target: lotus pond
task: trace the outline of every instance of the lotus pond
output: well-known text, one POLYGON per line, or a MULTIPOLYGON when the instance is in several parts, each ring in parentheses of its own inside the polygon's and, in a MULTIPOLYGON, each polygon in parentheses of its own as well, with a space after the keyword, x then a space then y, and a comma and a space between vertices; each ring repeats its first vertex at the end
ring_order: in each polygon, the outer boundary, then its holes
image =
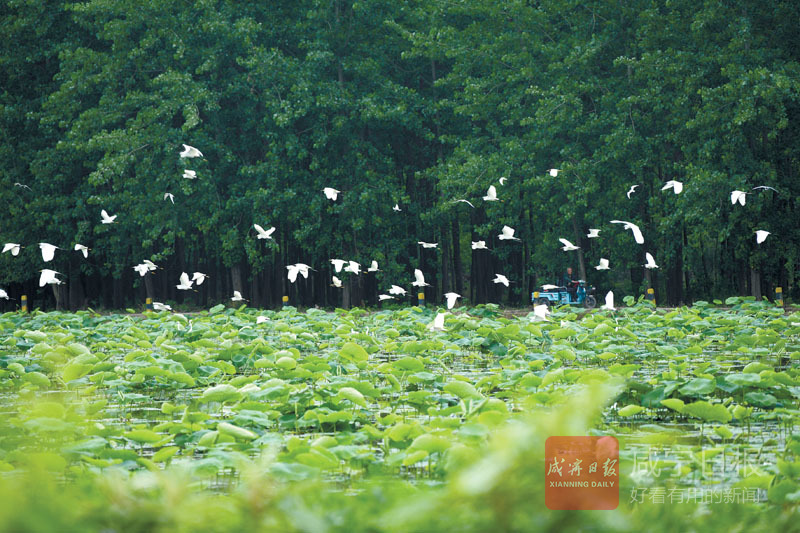
POLYGON ((437 309, 265 311, 219 307, 192 315, 153 313, 102 316, 92 312, 0 315, 0 530, 119 531, 231 531, 246 528, 287 531, 532 530, 670 530, 792 529, 800 499, 800 432, 796 431, 800 393, 800 313, 734 297, 723 305, 701 303, 668 311, 629 299, 624 309, 577 314, 572 308, 556 309, 546 323, 511 315, 491 305, 448 312, 443 331, 430 329, 437 309), (614 511, 548 511, 544 504, 544 440, 553 435, 612 435, 620 446, 620 506, 614 511), (730 500, 669 498, 676 493, 737 495, 730 500))

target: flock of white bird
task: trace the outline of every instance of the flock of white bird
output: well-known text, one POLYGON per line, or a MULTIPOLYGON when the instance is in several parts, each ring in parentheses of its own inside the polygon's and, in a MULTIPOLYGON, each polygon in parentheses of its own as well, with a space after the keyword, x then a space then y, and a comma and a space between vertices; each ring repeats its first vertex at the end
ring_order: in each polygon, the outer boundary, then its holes
MULTIPOLYGON (((194 272, 191 278, 183 271, 176 286, 178 290, 196 291, 193 286, 200 286, 208 276, 200 272, 194 272)), ((355 260, 329 259, 337 274, 343 271, 356 275, 361 274, 361 265, 355 260)), ((299 275, 306 279, 313 268, 303 262, 286 266, 288 281, 295 283, 299 275)), ((610 224, 622 224, 623 230, 630 230, 635 242, 640 245, 645 243, 643 233, 635 223, 613 219, 610 224)), ((40 273, 39 286, 64 283, 58 276, 63 274, 50 269, 42 269, 40 273)), ((379 295, 379 302, 405 296, 407 292, 403 287, 392 284, 387 293, 379 295)), ((146 259, 132 268, 143 277, 155 271, 160 267, 146 259)), ((48 243, 38 243, 44 263, 52 261, 58 247, 48 243)), ((499 241, 521 241, 515 234, 515 229, 504 225, 498 237, 499 241)), ((183 143, 183 150, 179 154, 182 159, 204 157, 201 151, 183 143)), ((744 206, 748 192, 734 189, 730 196, 731 204, 744 206)), ((258 224, 253 224, 257 239, 271 239, 276 227, 265 229, 258 224)), ((683 191, 683 182, 671 180, 665 183, 661 190, 670 190, 677 195, 683 191)), ((423 272, 415 268, 412 286, 420 288, 431 285, 426 283, 423 272)), ((496 185, 490 185, 482 199, 486 202, 499 202, 496 185)), ((461 295, 454 292, 444 293, 447 309, 453 309, 461 295)), ((342 191, 326 186, 322 191, 328 200, 336 202, 342 191)), ((534 319, 546 319, 549 312, 547 305, 535 305, 534 310, 534 319)), ((2 253, 10 252, 12 256, 17 256, 23 246, 17 243, 5 243, 2 253)), ((100 213, 102 224, 114 224, 118 215, 110 215, 103 208, 100 213)), ((564 238, 559 238, 564 252, 574 251, 580 248, 564 238)), ((508 287, 511 282, 505 275, 496 273, 492 282, 508 287)), ((659 268, 650 252, 645 252, 646 262, 643 266, 648 269, 659 268)), ((759 245, 764 242, 771 232, 756 229, 756 241, 759 245)), ((603 308, 614 310, 614 294, 608 291, 603 308)), ((440 313, 431 325, 431 329, 443 329, 444 314, 440 313)), ((82 253, 87 259, 90 248, 77 242, 72 250, 82 253)), ((489 250, 484 240, 472 241, 472 250, 489 250)), ((600 258, 599 264, 594 267, 597 271, 610 269, 608 258, 600 258)), ((600 238, 601 228, 590 228, 586 238, 600 238)), ((197 171, 185 169, 182 177, 186 179, 197 179, 197 171)), ((331 286, 342 289, 343 283, 339 277, 332 275, 331 286)), ((439 243, 417 242, 423 249, 436 249, 439 243)), ((155 310, 171 310, 170 306, 159 302, 152 302, 155 310)), ((235 302, 247 301, 238 290, 230 299, 235 302)), ((625 194, 629 200, 639 185, 634 183, 625 194)), ((367 272, 379 272, 377 261, 373 260, 367 272)), ((165 191, 164 199, 175 203, 173 194, 165 191)), ((557 177, 561 170, 553 168, 549 170, 550 177, 557 177)), ((475 209, 474 204, 466 199, 458 199, 453 201, 464 203, 475 209)), ((5 290, 0 289, 0 299, 9 299, 5 290)), ((757 186, 753 190, 769 189, 777 192, 773 187, 757 186)), ((543 290, 558 288, 554 285, 542 285, 543 290)), ((396 212, 403 211, 397 202, 392 209, 396 212)), ((498 181, 502 187, 508 179, 502 176, 498 181)))

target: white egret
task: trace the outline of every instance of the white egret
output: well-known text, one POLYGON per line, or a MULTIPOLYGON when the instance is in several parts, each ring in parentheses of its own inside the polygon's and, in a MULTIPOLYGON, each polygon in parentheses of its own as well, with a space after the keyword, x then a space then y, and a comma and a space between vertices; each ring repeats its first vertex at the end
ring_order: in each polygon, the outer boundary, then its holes
POLYGON ((562 248, 563 251, 571 251, 579 249, 581 247, 573 245, 570 241, 569 241, 563 238, 559 238, 559 241, 564 245, 562 248))
POLYGON ((51 261, 54 257, 55 250, 60 248, 51 244, 47 243, 38 243, 41 251, 43 261, 47 262, 51 261))
POLYGON ((438 313, 432 322, 429 324, 428 329, 435 330, 444 331, 444 322, 446 314, 444 313, 438 313))
POLYGON ((414 272, 415 280, 416 281, 412 282, 412 286, 422 287, 425 286, 430 286, 430 284, 426 283, 425 284, 424 276, 421 270, 419 269, 415 269, 414 272))
POLYGON ((549 175, 552 177, 557 177, 558 173, 561 169, 558 169, 553 168, 549 169, 549 175))
POLYGON ((379 301, 383 301, 393 299, 395 299, 394 296, 389 295, 385 294, 379 294, 378 297, 379 301))
POLYGON ((608 270, 609 268, 609 260, 605 258, 600 258, 599 263, 595 268, 597 270, 608 270))
POLYGON ((57 278, 56 275, 61 275, 60 273, 53 270, 48 269, 44 269, 40 271, 41 273, 39 282, 39 286, 42 287, 47 284, 55 284, 57 285, 63 282, 57 278))
POLYGON ((341 272, 342 268, 347 261, 346 261, 342 259, 330 259, 331 264, 334 266, 335 270, 337 273, 341 272))
POLYGON ((291 283, 295 282, 299 273, 306 279, 308 278, 308 274, 309 270, 313 270, 307 265, 302 263, 298 263, 293 265, 287 265, 288 274, 288 278, 291 283))
POLYGON ((332 282, 331 286, 338 288, 342 288, 342 283, 340 279, 336 276, 334 276, 336 275, 332 276, 332 282))
POLYGON ((197 149, 191 146, 182 143, 184 150, 180 154, 180 158, 188 158, 203 157, 203 154, 197 149))
POLYGON ((196 179, 196 171, 187 169, 185 169, 183 173, 182 177, 186 179, 196 179))
POLYGON ((354 261, 350 260, 348 266, 344 267, 344 271, 353 273, 357 275, 360 274, 360 264, 354 261))
POLYGON ((176 285, 177 289, 182 290, 193 290, 192 287, 193 281, 190 280, 188 275, 186 272, 182 272, 179 279, 180 283, 176 285))
POLYGON ((474 250, 481 249, 485 250, 489 250, 486 245, 486 243, 483 239, 478 241, 471 241, 471 248, 474 250))
POLYGON ((104 224, 109 224, 114 223, 118 215, 110 216, 107 212, 105 209, 101 210, 101 222, 104 224))
POLYGON ((557 285, 549 284, 545 284, 541 286, 542 290, 547 291, 555 289, 557 289, 560 287, 557 285))
POLYGON ((546 304, 535 304, 533 310, 534 317, 531 317, 531 321, 538 321, 547 320, 547 318, 550 313, 549 306, 546 304))
POLYGON ((166 192, 164 195, 163 199, 165 202, 168 198, 171 201, 174 206, 174 196, 172 193, 166 192))
POLYGON ((494 185, 493 185, 488 188, 486 196, 482 197, 484 201, 496 201, 500 200, 497 197, 496 189, 494 185))
POLYGON ((639 185, 637 184, 633 185, 632 185, 627 193, 627 198, 630 199, 632 194, 634 193, 636 189, 639 185))
POLYGON ((1 289, 0 290, 0 299, 2 299, 9 300, 9 296, 7 292, 5 290, 1 289))
POLYGON ((599 237, 600 229, 591 228, 590 227, 589 232, 586 236, 588 238, 595 238, 599 237))
POLYGON ((635 241, 639 244, 643 244, 644 240, 643 235, 640 229, 637 225, 630 222, 618 220, 613 220, 609 223, 618 224, 623 224, 623 229, 632 231, 635 241))
POLYGON ((461 202, 461 203, 465 203, 470 206, 470 207, 475 208, 475 207, 472 203, 465 199, 458 199, 453 201, 456 203, 461 202))
POLYGON ((456 303, 457 299, 461 297, 462 296, 458 294, 453 292, 449 292, 444 294, 444 296, 446 299, 447 307, 448 309, 452 309, 456 303))
POLYGON ((150 270, 147 264, 139 264, 133 267, 133 269, 142 277, 146 275, 150 270))
POLYGON ((28 190, 32 190, 28 185, 17 182, 16 183, 15 181, 14 186, 24 188, 28 190))
POLYGON ((769 186, 757 186, 752 188, 754 189, 752 190, 771 190, 777 193, 778 193, 777 189, 774 188, 769 186))
POLYGON ((505 224, 502 229, 502 233, 498 235, 499 240, 521 240, 518 238, 514 237, 515 230, 505 224))
POLYGON ((378 267, 378 264, 376 260, 372 260, 371 265, 367 270, 369 272, 376 272, 380 270, 378 267))
POLYGON ((270 319, 268 317, 261 315, 256 318, 256 325, 261 324, 266 322, 270 319))
POLYGON ((231 301, 235 302, 244 301, 249 301, 245 299, 244 299, 240 292, 234 289, 233 293, 233 297, 231 297, 231 301))
POLYGON ((499 181, 500 185, 504 185, 507 180, 507 178, 505 177, 500 177, 498 181, 499 181))
POLYGON ((646 261, 645 268, 651 269, 655 269, 659 268, 654 259, 652 255, 648 252, 646 252, 646 261))
POLYGON ((420 241, 418 241, 418 244, 422 246, 425 249, 437 248, 438 244, 439 243, 431 243, 420 241))
POLYGON ((193 274, 192 281, 195 281, 198 286, 203 284, 203 283, 207 277, 210 277, 208 275, 200 272, 194 272, 193 274))
POLYGON ((680 193, 683 189, 683 183, 679 181, 675 180, 668 180, 662 188, 661 191, 671 188, 676 195, 680 193))
POLYGON ((403 288, 396 285, 392 285, 388 292, 393 295, 397 295, 404 296, 407 294, 407 291, 403 288))
POLYGON ((393 211, 398 212, 402 211, 397 202, 393 208, 392 207, 393 211))
POLYGON ((257 233, 257 239, 271 239, 271 236, 274 232, 276 228, 272 227, 268 230, 264 230, 264 228, 257 224, 253 225, 257 233))
POLYGON ((756 233, 756 240, 758 244, 763 243, 770 234, 770 232, 768 231, 762 230, 758 230, 754 233, 756 233))
POLYGON ((81 251, 84 256, 84 258, 88 258, 88 253, 90 249, 87 246, 77 243, 74 246, 74 251, 81 251))
POLYGON ((738 202, 740 205, 744 206, 746 201, 746 192, 738 190, 731 191, 730 199, 732 204, 734 205, 738 202))
POLYGON ((158 268, 160 268, 151 261, 147 259, 145 259, 144 261, 143 259, 143 264, 147 265, 149 271, 154 271, 158 268))
POLYGON ((327 187, 323 189, 323 192, 328 200, 336 201, 338 197, 338 193, 342 192, 333 188, 327 187))
POLYGON ((610 291, 606 294, 605 299, 605 304, 600 308, 602 309, 613 310, 611 311, 615 310, 614 303, 614 296, 613 291, 610 291))
POLYGON ((3 248, 2 253, 6 253, 7 251, 11 251, 12 256, 18 256, 22 247, 20 244, 14 243, 6 243, 3 248))
POLYGON ((495 284, 500 283, 508 287, 510 282, 506 276, 500 274, 496 274, 496 278, 492 280, 495 284))
POLYGON ((153 309, 156 311, 172 311, 172 309, 169 305, 154 301, 153 304, 153 309))

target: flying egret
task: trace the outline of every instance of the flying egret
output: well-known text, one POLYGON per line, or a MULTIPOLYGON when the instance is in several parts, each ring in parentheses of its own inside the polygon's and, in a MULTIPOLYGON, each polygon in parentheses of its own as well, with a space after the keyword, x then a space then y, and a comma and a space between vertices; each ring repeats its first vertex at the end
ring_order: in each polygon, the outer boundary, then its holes
POLYGON ((402 211, 397 202, 393 208, 392 207, 393 211, 398 212, 402 211))
POLYGON ((194 272, 193 274, 192 281, 195 281, 197 286, 202 285, 202 284, 208 276, 209 275, 199 272, 194 272))
POLYGON ((55 284, 57 285, 63 282, 57 278, 56 275, 61 275, 60 273, 53 270, 48 269, 44 269, 40 271, 41 273, 39 282, 39 286, 42 287, 47 284, 55 284))
POLYGON ((552 177, 557 177, 558 173, 561 169, 558 169, 553 168, 549 169, 549 175, 552 177))
POLYGON ((266 322, 270 319, 268 317, 261 315, 256 318, 256 325, 261 324, 266 322))
POLYGON ((2 253, 6 253, 7 251, 11 251, 12 256, 18 256, 22 247, 20 244, 14 243, 6 243, 3 248, 2 253))
POLYGON ((133 269, 142 277, 146 275, 150 270, 147 264, 139 264, 133 267, 133 269))
POLYGON ((87 246, 77 243, 74 246, 74 251, 81 251, 84 256, 84 258, 88 258, 88 253, 90 249, 87 246))
POLYGON ((514 237, 515 230, 505 224, 502 229, 502 233, 498 235, 499 240, 521 240, 518 238, 514 237))
POLYGON ((360 274, 360 264, 354 261, 350 260, 348 266, 344 267, 344 271, 353 273, 357 275, 360 274))
POLYGON ((254 224, 254 228, 257 232, 257 239, 271 239, 272 234, 276 228, 272 227, 268 230, 264 230, 264 228, 258 224, 254 224))
POLYGON ((478 241, 471 241, 471 248, 474 250, 481 249, 485 250, 489 250, 486 245, 486 243, 483 239, 478 241))
POLYGON ((160 302, 153 301, 153 309, 156 311, 172 311, 172 309, 170 305, 164 304, 160 302))
POLYGON ((38 243, 41 251, 43 261, 47 262, 51 261, 54 257, 55 250, 60 248, 51 244, 47 243, 38 243))
POLYGON ((563 238, 559 238, 559 241, 564 245, 562 248, 563 251, 571 251, 579 249, 581 247, 573 245, 570 241, 569 241, 563 238))
POLYGON ((768 189, 778 193, 777 189, 774 188, 769 186, 757 186, 752 188, 754 189, 752 190, 766 190, 768 189))
POLYGON ((455 202, 453 203, 459 203, 457 202, 465 203, 470 206, 470 207, 475 208, 475 207, 472 203, 465 199, 458 199, 453 201, 455 202))
POLYGON ((540 288, 545 291, 556 289, 560 288, 559 287, 558 285, 549 284, 545 284, 540 288))
POLYGON ((426 283, 425 284, 424 276, 421 270, 419 269, 415 269, 414 272, 415 280, 416 281, 412 282, 412 286, 422 287, 425 286, 430 286, 430 284, 426 283))
POLYGON ((233 292, 233 297, 231 297, 231 301, 237 302, 242 301, 249 301, 245 299, 244 299, 239 291, 235 290, 233 292))
POLYGON ((378 297, 379 301, 383 301, 393 299, 395 299, 394 296, 389 295, 385 294, 379 294, 378 297))
POLYGON ((164 196, 163 200, 165 200, 165 202, 168 198, 172 203, 174 206, 174 196, 172 193, 167 192, 163 194, 165 195, 164 196))
POLYGON ((418 241, 418 244, 422 246, 425 249, 437 248, 438 244, 439 243, 431 243, 420 241, 418 241))
POLYGON ((403 288, 396 285, 392 285, 388 292, 393 295, 397 295, 404 296, 407 294, 407 291, 403 288))
POLYGON ((655 269, 659 268, 654 259, 652 255, 648 252, 646 252, 646 261, 645 268, 651 269, 655 269))
POLYGON ((762 230, 758 230, 754 233, 756 233, 756 240, 758 244, 763 243, 770 234, 770 232, 768 231, 762 230))
POLYGON ((338 197, 338 193, 342 192, 333 188, 327 187, 323 189, 323 192, 328 200, 336 201, 338 197))
POLYGON ((188 275, 186 272, 182 272, 179 279, 180 283, 176 285, 177 289, 182 290, 193 290, 192 287, 193 281, 190 280, 188 275))
POLYGON ((347 261, 340 259, 330 259, 331 265, 332 263, 337 273, 341 272, 343 266, 347 261))
POLYGON ((595 238, 599 237, 600 229, 591 228, 590 227, 589 232, 586 236, 588 238, 595 238))
POLYGON ((508 287, 510 282, 506 276, 500 274, 496 274, 496 277, 492 281, 497 284, 497 283, 501 283, 507 287, 508 287))
POLYGON ((675 180, 668 180, 662 188, 661 191, 671 188, 676 195, 680 193, 683 189, 683 183, 679 181, 675 180))
POLYGON ((500 185, 504 185, 507 180, 507 178, 505 177, 500 177, 498 181, 499 181, 500 185))
POLYGON ((627 193, 627 198, 630 199, 632 194, 634 193, 636 189, 639 185, 637 184, 633 185, 632 185, 627 193))
POLYGON ((599 263, 595 268, 597 270, 609 270, 609 260, 605 258, 600 258, 599 263))
POLYGON ((24 188, 28 190, 32 190, 28 185, 17 182, 16 183, 15 181, 14 186, 24 188))
POLYGON ((730 196, 731 202, 734 206, 737 202, 744 207, 746 200, 746 192, 738 190, 732 191, 730 196))
POLYGON ((606 294, 605 299, 605 304, 600 308, 602 309, 613 310, 611 311, 615 310, 614 303, 614 296, 613 291, 610 291, 606 294))
POLYGON ((196 179, 196 171, 187 169, 185 169, 183 173, 182 177, 186 179, 196 179))
POLYGON ((302 263, 298 263, 293 265, 287 265, 288 275, 287 273, 288 278, 291 283, 295 283, 298 273, 302 275, 306 279, 308 278, 308 274, 309 270, 313 270, 307 265, 302 263))
POLYGON ((493 185, 488 188, 486 196, 482 197, 484 201, 496 201, 500 200, 497 197, 496 189, 494 185, 493 185))
POLYGON ((0 290, 0 299, 10 300, 9 299, 8 293, 5 290, 1 289, 0 290))
POLYGON ((186 158, 203 157, 203 154, 197 149, 191 146, 182 143, 184 150, 180 154, 180 158, 186 158))
POLYGON ((109 224, 114 223, 118 215, 110 216, 107 212, 105 209, 101 210, 101 222, 104 224, 109 224))
POLYGON ((637 225, 630 222, 618 220, 613 220, 609 223, 618 224, 623 224, 623 229, 632 231, 635 241, 639 244, 643 244, 644 240, 643 235, 640 229, 637 225))
POLYGON ((378 267, 378 264, 376 260, 372 260, 371 265, 367 270, 369 272, 376 272, 380 270, 378 267))
POLYGON ((342 283, 340 279, 336 276, 334 276, 336 275, 332 276, 332 282, 331 286, 338 288, 342 288, 342 283))
POLYGON ((461 297, 462 296, 458 294, 453 292, 449 292, 444 294, 444 295, 446 299, 447 307, 448 309, 452 309, 456 303, 457 299, 461 297))
POLYGON ((158 268, 160 268, 151 261, 147 259, 145 259, 144 261, 143 259, 143 264, 147 265, 149 271, 154 271, 158 268))
POLYGON ((531 317, 531 321, 538 321, 547 320, 547 318, 550 313, 549 306, 546 304, 535 304, 533 310, 534 317, 531 317))
POLYGON ((436 331, 434 330, 444 331, 445 329, 444 327, 445 313, 437 313, 436 317, 433 320, 428 327, 428 329, 436 331))

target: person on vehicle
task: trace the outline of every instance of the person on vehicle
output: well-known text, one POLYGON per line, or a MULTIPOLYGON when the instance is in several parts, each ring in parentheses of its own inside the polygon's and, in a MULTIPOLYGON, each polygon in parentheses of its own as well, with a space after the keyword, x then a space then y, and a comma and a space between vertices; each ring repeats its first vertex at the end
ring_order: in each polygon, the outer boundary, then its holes
POLYGON ((562 286, 566 287, 573 301, 576 297, 577 284, 573 277, 573 271, 571 267, 567 267, 566 272, 563 274, 561 282, 562 286))

